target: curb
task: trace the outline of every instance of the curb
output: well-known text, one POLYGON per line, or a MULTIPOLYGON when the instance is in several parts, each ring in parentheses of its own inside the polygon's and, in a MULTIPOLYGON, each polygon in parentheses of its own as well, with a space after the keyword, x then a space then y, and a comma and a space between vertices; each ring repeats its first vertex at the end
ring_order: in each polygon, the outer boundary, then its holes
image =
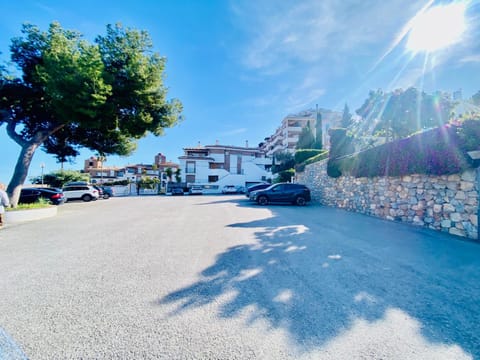
POLYGON ((57 206, 51 206, 51 207, 39 209, 20 210, 10 211, 6 211, 5 217, 6 223, 17 223, 27 221, 37 220, 50 217, 56 216, 58 211, 57 206))

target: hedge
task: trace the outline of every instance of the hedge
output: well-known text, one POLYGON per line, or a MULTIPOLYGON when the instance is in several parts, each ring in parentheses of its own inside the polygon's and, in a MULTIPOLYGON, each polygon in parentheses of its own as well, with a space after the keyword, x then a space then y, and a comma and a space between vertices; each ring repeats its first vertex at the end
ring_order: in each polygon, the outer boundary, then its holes
POLYGON ((328 172, 330 176, 335 177, 348 173, 356 177, 397 176, 412 174, 424 174, 441 175, 458 173, 472 166, 472 162, 466 152, 480 149, 480 121, 474 120, 469 120, 459 124, 449 124, 403 139, 392 142, 352 155, 330 160, 328 172))
POLYGON ((305 162, 308 159, 328 151, 320 149, 299 149, 301 150, 296 150, 294 157, 295 161, 296 164, 300 164, 305 162))
POLYGON ((326 159, 329 157, 329 153, 328 150, 323 150, 322 152, 315 156, 309 158, 303 163, 306 165, 326 159))

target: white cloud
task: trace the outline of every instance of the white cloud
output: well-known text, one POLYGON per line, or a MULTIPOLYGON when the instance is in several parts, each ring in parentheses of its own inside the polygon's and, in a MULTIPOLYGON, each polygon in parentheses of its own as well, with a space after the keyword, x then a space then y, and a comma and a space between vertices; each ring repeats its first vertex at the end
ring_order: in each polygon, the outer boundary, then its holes
MULTIPOLYGON (((270 83, 270 90, 254 99, 252 103, 258 106, 279 106, 289 113, 324 100, 332 102, 333 95, 343 101, 350 101, 348 92, 342 95, 339 89, 354 93, 368 91, 368 88, 404 88, 421 84, 427 73, 433 78, 448 67, 480 61, 480 55, 473 55, 476 32, 472 29, 462 43, 439 52, 425 64, 420 56, 414 59, 404 50, 405 40, 413 20, 435 2, 431 0, 408 2, 401 0, 365 0, 361 2, 350 0, 341 1, 335 0, 258 0, 232 3, 234 21, 246 36, 239 58, 248 77, 254 78, 249 83, 270 83)), ((470 19, 472 26, 477 23, 470 19)))
POLYGON ((345 56, 355 56, 355 52, 365 52, 365 47, 389 40, 403 23, 401 19, 407 19, 418 10, 419 4, 414 7, 405 4, 404 0, 392 0, 387 2, 380 0, 371 0, 360 3, 332 0, 306 0, 301 2, 293 1, 270 1, 250 2, 240 11, 237 4, 236 14, 242 17, 242 24, 252 38, 245 51, 244 63, 248 68, 261 70, 267 74, 276 74, 302 63, 329 62, 345 56))
POLYGON ((480 63, 480 54, 473 54, 475 55, 470 55, 463 57, 460 61, 460 62, 465 63, 480 63))

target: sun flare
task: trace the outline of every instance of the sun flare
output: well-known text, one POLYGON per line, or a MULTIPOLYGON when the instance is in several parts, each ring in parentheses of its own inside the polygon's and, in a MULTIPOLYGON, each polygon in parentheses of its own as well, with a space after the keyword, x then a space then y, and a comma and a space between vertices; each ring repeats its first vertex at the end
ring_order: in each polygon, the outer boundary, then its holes
POLYGON ((445 5, 433 6, 417 16, 412 23, 406 46, 411 52, 433 52, 444 48, 454 44, 460 41, 467 27, 465 16, 466 7, 465 3, 456 2, 445 5))

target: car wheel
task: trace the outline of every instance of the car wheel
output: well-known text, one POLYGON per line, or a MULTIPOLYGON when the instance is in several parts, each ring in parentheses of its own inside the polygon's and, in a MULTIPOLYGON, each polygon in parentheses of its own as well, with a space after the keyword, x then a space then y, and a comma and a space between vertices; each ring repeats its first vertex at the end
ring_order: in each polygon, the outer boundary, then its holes
POLYGON ((86 194, 82 196, 82 200, 86 202, 88 202, 92 200, 92 196, 87 194, 86 194))
POLYGON ((306 199, 302 196, 298 196, 295 201, 296 205, 301 206, 305 206, 306 204, 306 199))
POLYGON ((108 194, 104 194, 103 197, 103 199, 109 199, 110 195, 108 194))
POLYGON ((263 205, 267 205, 268 203, 268 198, 265 196, 260 196, 257 200, 258 204, 263 205))

